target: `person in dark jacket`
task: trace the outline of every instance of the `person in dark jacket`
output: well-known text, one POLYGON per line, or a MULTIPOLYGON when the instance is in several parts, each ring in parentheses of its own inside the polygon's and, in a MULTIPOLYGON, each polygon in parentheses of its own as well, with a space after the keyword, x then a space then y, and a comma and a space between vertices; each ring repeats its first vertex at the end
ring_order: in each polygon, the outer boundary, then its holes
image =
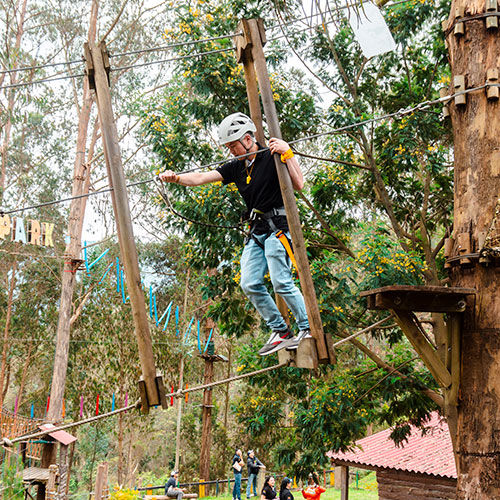
POLYGON ((277 494, 274 487, 275 483, 275 481, 274 477, 270 476, 265 478, 264 486, 261 492, 261 500, 273 500, 276 498, 277 494))
POLYGON ((244 463, 241 449, 237 449, 233 458, 232 463, 232 467, 234 475, 234 486, 232 496, 233 500, 241 500, 241 484, 242 470, 244 463))
POLYGON ((266 468, 255 455, 254 450, 249 450, 247 459, 248 479, 247 485, 246 494, 247 499, 257 495, 257 479, 260 468, 266 468), (253 494, 250 493, 253 488, 253 494))
POLYGON ((183 490, 177 487, 178 481, 178 471, 171 471, 170 477, 165 485, 165 494, 169 497, 175 498, 178 500, 182 500, 183 496, 183 490))
POLYGON ((294 498, 290 490, 292 484, 292 480, 290 478, 286 477, 282 480, 280 487, 280 493, 279 500, 294 500, 294 498))

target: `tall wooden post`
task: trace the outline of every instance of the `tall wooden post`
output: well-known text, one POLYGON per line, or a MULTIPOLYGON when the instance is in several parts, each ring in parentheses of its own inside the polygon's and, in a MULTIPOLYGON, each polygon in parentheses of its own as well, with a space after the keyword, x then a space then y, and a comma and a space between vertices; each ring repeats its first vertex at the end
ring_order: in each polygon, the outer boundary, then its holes
MULTIPOLYGON (((487 500, 500 497, 500 445, 498 437, 500 426, 500 379, 497 372, 500 362, 500 270, 498 258, 487 252, 493 236, 497 236, 496 245, 500 244, 500 222, 495 216, 500 190, 500 104, 496 86, 453 98, 449 105, 454 137, 455 171, 454 230, 452 238, 447 244, 449 258, 458 257, 448 262, 452 286, 476 288, 477 300, 467 309, 461 331, 461 376, 457 410, 458 476, 457 499, 487 500)), ((497 85, 500 65, 500 32, 498 28, 498 2, 481 0, 452 0, 450 18, 444 25, 452 74, 452 92, 484 85, 488 80, 497 85)))
MULTIPOLYGON (((291 179, 285 164, 281 162, 277 154, 274 157, 294 250, 298 267, 298 271, 312 335, 316 342, 319 360, 327 363, 330 359, 324 333, 315 291, 310 269, 302 230, 291 179)), ((265 36, 262 20, 252 19, 240 22, 244 34, 237 41, 238 50, 241 56, 250 53, 253 60, 266 119, 271 136, 281 138, 281 132, 268 73, 263 47, 265 36)))
MULTIPOLYGON (((255 135, 259 144, 265 147, 266 143, 262 121, 262 112, 260 102, 254 63, 252 56, 251 51, 239 50, 237 57, 239 62, 243 64, 250 115, 257 129, 255 135)), ((288 312, 288 307, 284 299, 279 294, 275 294, 275 298, 277 306, 282 316, 285 320, 290 328, 290 320, 288 312)), ((244 23, 240 22, 239 29, 241 32, 244 28, 244 23)))
POLYGON ((105 463, 99 464, 97 471, 95 486, 94 495, 94 500, 104 500, 106 494, 108 489, 108 465, 105 461, 105 463))
MULTIPOLYGON (((176 432, 176 441, 175 458, 175 462, 174 469, 178 471, 180 460, 181 431, 182 427, 182 414, 183 398, 177 398, 177 409, 176 432)), ((179 389, 182 390, 184 381, 183 374, 184 376, 184 355, 185 354, 181 353, 181 357, 179 363, 179 389)))
POLYGON ((101 127, 104 151, 110 186, 113 188, 112 197, 121 255, 125 270, 128 292, 130 297, 144 385, 140 386, 143 411, 147 412, 149 407, 161 404, 167 406, 164 395, 163 384, 158 385, 152 345, 143 291, 141 287, 141 280, 138 263, 138 258, 133 231, 125 178, 121 158, 117 129, 113 114, 108 77, 105 67, 105 58, 107 63, 107 52, 103 42, 97 47, 92 43, 88 45, 91 53, 87 60, 89 75, 94 78, 98 111, 101 127))
POLYGON ((58 496, 58 500, 67 500, 68 483, 69 479, 68 474, 68 450, 69 446, 62 443, 60 443, 59 448, 59 475, 58 496))
MULTIPOLYGON (((53 464, 49 466, 49 475, 47 483, 47 500, 56 500, 57 493, 56 486, 56 481, 58 469, 57 465, 53 464)), ((40 490, 40 485, 39 488, 40 490)))
MULTIPOLYGON (((202 417, 202 431, 200 457, 200 477, 207 482, 210 478, 210 452, 212 440, 212 388, 206 388, 203 392, 202 417)), ((214 374, 214 364, 215 360, 213 355, 208 353, 202 356, 204 359, 204 379, 203 384, 208 384, 213 382, 214 374)), ((209 333, 215 326, 214 322, 209 317, 205 325, 205 341, 208 341, 209 333)))

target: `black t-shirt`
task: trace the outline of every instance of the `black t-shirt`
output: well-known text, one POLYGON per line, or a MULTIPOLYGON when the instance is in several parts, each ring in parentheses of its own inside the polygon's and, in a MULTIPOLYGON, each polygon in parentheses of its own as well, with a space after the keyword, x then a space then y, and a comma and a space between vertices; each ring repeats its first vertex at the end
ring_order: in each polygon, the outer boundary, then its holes
POLYGON ((267 484, 263 487, 261 494, 262 493, 267 500, 274 500, 276 497, 277 496, 276 491, 267 484))
POLYGON ((280 491, 280 500, 294 500, 294 498, 290 490, 286 488, 280 491))
POLYGON ((174 487, 174 489, 177 485, 176 479, 174 477, 170 477, 165 485, 165 494, 167 494, 168 490, 170 487, 174 487))
POLYGON ((239 464, 242 459, 238 456, 240 455, 235 454, 232 461, 233 472, 236 473, 242 473, 241 464, 239 470, 235 468, 235 464, 239 464))
MULTIPOLYGON (((283 207, 283 202, 278 177, 274 160, 269 150, 257 153, 253 164, 247 167, 247 159, 234 159, 220 166, 216 170, 222 175, 224 184, 235 183, 247 207, 249 213, 254 208, 263 212, 267 212, 274 208, 279 208, 283 207), (251 180, 247 184, 247 179, 250 175, 251 180)), ((288 226, 285 216, 277 216, 272 219, 278 229, 288 232, 288 226)), ((268 225, 262 221, 256 221, 254 231, 257 234, 262 234, 268 232, 268 225)), ((257 146, 261 149, 260 145, 257 146)))

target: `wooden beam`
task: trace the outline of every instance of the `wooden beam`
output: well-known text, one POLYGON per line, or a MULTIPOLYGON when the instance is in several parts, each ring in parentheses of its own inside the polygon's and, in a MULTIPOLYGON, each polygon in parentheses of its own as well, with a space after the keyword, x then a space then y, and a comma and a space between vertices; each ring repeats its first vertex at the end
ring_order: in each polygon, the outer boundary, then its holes
MULTIPOLYGON (((248 23, 245 19, 239 22, 238 31, 243 35, 236 37, 235 42, 237 50, 237 61, 243 64, 247 95, 250 113, 250 116, 256 127, 255 137, 257 141, 261 146, 265 147, 266 143, 262 120, 262 111, 260 101, 254 62, 252 57, 250 40, 246 37, 245 33, 249 33, 248 23)), ((275 294, 275 299, 277 307, 289 328, 290 326, 290 320, 288 312, 288 307, 285 301, 279 294, 275 294)))
POLYGON ((49 476, 46 489, 46 500, 56 500, 57 493, 56 486, 56 480, 58 472, 58 466, 52 463, 49 467, 49 476))
MULTIPOLYGON (((311 330, 311 333, 315 340, 319 360, 325 362, 331 361, 329 355, 313 282, 309 265, 305 243, 291 179, 285 164, 280 161, 279 155, 274 155, 275 162, 288 221, 298 267, 299 276, 311 330)), ((262 40, 262 20, 256 19, 247 20, 249 30, 247 34, 251 41, 252 53, 264 110, 271 137, 281 138, 281 132, 269 78, 262 40)))
POLYGON ((442 388, 449 388, 452 382, 450 373, 438 356, 435 350, 429 343, 421 331, 418 325, 418 321, 413 313, 405 311, 396 310, 392 310, 396 321, 400 327, 435 379, 442 388))
POLYGON ((451 366, 451 384, 449 398, 450 405, 457 406, 458 404, 458 396, 460 387, 461 369, 461 316, 457 314, 451 314, 449 320, 450 324, 451 344, 451 358, 450 362, 451 366))
POLYGON ((97 471, 94 496, 94 500, 104 500, 104 494, 107 489, 108 477, 108 465, 105 461, 105 463, 99 464, 97 471))
POLYGON ((143 401, 143 411, 147 412, 150 406, 161 405, 161 399, 158 393, 158 386, 156 382, 156 371, 151 338, 138 263, 138 256, 134 236, 124 172, 122 163, 116 124, 113 113, 108 77, 105 67, 104 54, 107 52, 103 43, 96 47, 94 43, 89 43, 94 69, 94 75, 98 113, 101 126, 103 145, 110 186, 114 190, 111 192, 121 256, 124 265, 128 291, 132 308, 135 330, 138 346, 143 378, 147 394, 147 401, 143 401))

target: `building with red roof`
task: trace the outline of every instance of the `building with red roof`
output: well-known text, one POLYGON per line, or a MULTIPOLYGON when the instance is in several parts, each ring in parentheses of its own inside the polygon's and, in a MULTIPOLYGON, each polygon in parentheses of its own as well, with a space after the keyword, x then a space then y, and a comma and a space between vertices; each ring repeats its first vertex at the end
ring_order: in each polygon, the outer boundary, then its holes
MULTIPOLYGON (((449 430, 445 420, 435 412, 423 430, 413 426, 408 441, 397 447, 390 438, 391 428, 356 441, 354 451, 346 452, 331 452, 327 454, 335 465, 346 468, 349 466, 376 471, 379 490, 379 500, 447 500, 456 498, 455 494, 457 473, 449 430)), ((348 473, 343 472, 342 477, 348 477, 348 473)))

